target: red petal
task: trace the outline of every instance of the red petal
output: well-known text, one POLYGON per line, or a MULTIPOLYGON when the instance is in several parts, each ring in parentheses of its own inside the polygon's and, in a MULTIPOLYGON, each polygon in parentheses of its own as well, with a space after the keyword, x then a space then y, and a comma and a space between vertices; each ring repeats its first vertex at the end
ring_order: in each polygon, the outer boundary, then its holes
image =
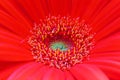
MULTIPOLYGON (((16 8, 17 1, 11 0, 9 1, 0 1, 0 4, 2 9, 0 9, 7 13, 12 17, 19 21, 20 21, 26 25, 26 27, 30 27, 29 24, 28 20, 27 22, 25 15, 24 17, 23 15, 17 7, 16 8), (16 4, 13 3, 16 2, 16 4), (13 15, 13 13, 14 13, 14 14, 13 15)), ((19 7, 20 7, 20 6, 19 5, 19 7)))
POLYGON ((22 48, 18 46, 13 45, 6 43, 8 44, 3 43, 1 44, 0 45, 0 60, 5 61, 26 61, 33 60, 31 53, 31 52, 26 49, 22 48))
MULTIPOLYGON (((110 0, 112 1, 108 1, 110 2, 106 5, 105 6, 101 11, 102 12, 98 12, 100 13, 96 15, 96 17, 91 20, 92 22, 91 26, 93 27, 94 31, 98 32, 99 31, 100 31, 109 24, 118 18, 119 18, 120 10, 119 11, 120 5, 120 1, 118 0, 110 0)), ((102 2, 104 2, 103 0, 102 2)))
POLYGON ((76 1, 72 1, 72 12, 71 10, 72 14, 70 15, 73 15, 77 17, 79 16, 81 18, 87 20, 87 22, 91 22, 94 21, 90 19, 92 18, 93 20, 95 16, 96 18, 96 16, 101 10, 109 1, 109 0, 104 1, 98 0, 94 1, 96 0, 74 0, 76 1))
POLYGON ((26 64, 22 66, 15 71, 14 71, 12 75, 11 73, 11 76, 7 79, 10 80, 17 80, 17 79, 21 80, 25 80, 29 79, 29 77, 35 73, 37 73, 35 72, 39 70, 38 69, 42 67, 42 64, 33 62, 26 64))
POLYGON ((45 73, 49 70, 48 66, 44 66, 40 68, 35 72, 33 73, 29 76, 28 77, 27 79, 30 80, 42 80, 43 76, 47 74, 45 73))
MULTIPOLYGON (((83 13, 84 12, 83 16, 82 17, 83 17, 83 19, 87 20, 87 22, 89 22, 90 23, 93 22, 94 18, 96 18, 103 9, 104 8, 111 2, 109 0, 101 1, 101 0, 88 0, 89 2, 88 2, 89 4, 88 5, 86 4, 84 6, 87 6, 87 9, 80 13, 83 13), (85 11, 85 12, 84 12, 85 11)), ((83 9, 85 9, 83 8, 83 9)), ((79 4, 78 4, 79 5, 79 4)), ((78 8, 79 9, 79 8, 78 8)), ((92 27, 93 27, 93 26, 92 27)))
POLYGON ((50 13, 49 12, 47 5, 47 1, 43 0, 33 0, 35 1, 31 0, 27 0, 23 1, 22 0, 19 0, 11 2, 14 3, 19 10, 19 12, 20 10, 22 14, 23 13, 25 17, 26 15, 28 20, 31 20, 32 23, 40 21, 38 20, 42 18, 43 18, 50 13))
POLYGON ((77 65, 70 70, 72 75, 74 76, 75 80, 108 80, 107 76, 98 68, 94 66, 90 65, 86 65, 88 64, 84 65, 80 64, 82 65, 77 65))
POLYGON ((12 74, 15 70, 26 63, 27 62, 0 62, 0 79, 3 80, 7 80, 8 76, 12 74))
POLYGON ((119 79, 120 71, 120 61, 106 60, 101 60, 103 59, 99 60, 101 59, 97 60, 91 60, 90 64, 93 64, 97 66, 102 70, 103 70, 104 74, 105 72, 107 76, 111 79, 115 80, 119 80, 120 78, 119 79))
POLYGON ((70 0, 48 0, 48 5, 47 5, 49 9, 50 14, 58 16, 56 15, 63 15, 61 16, 69 15, 71 11, 72 3, 72 1, 70 0))
POLYGON ((65 74, 66 79, 64 80, 76 80, 74 78, 69 71, 66 71, 65 74))
POLYGON ((21 36, 22 37, 26 37, 28 34, 31 26, 29 22, 28 24, 28 22, 25 18, 19 11, 19 9, 18 11, 14 5, 11 5, 13 4, 9 1, 0 1, 1 8, 2 6, 3 8, 0 12, 0 24, 5 27, 3 27, 3 28, 11 30, 11 31, 16 33, 16 34, 21 36))
POLYGON ((92 58, 93 59, 100 60, 98 59, 103 60, 111 60, 120 61, 120 51, 116 51, 118 52, 104 52, 91 54, 90 59, 92 58))
POLYGON ((0 38, 0 42, 3 42, 1 43, 0 44, 0 60, 5 61, 27 61, 25 60, 29 61, 27 60, 33 60, 30 50, 27 50, 25 46, 24 45, 23 47, 24 43, 21 43, 21 39, 18 37, 14 35, 9 33, 9 32, 0 31, 0 35, 1 33, 0 38))
POLYGON ((28 35, 30 29, 29 28, 28 29, 26 25, 21 22, 21 23, 14 18, 13 18, 9 15, 2 11, 0 11, 0 16, 1 20, 0 18, 0 24, 4 26, 5 27, 1 27, 7 29, 15 33, 16 34, 21 36, 19 37, 24 37, 28 35), (26 27, 25 28, 25 26, 26 26, 26 27))
POLYGON ((52 68, 42 77, 44 78, 40 80, 65 80, 64 72, 58 69, 52 68))
POLYGON ((97 43, 95 46, 95 48, 93 50, 94 53, 99 52, 112 51, 119 51, 120 49, 120 32, 118 32, 108 37, 107 38, 102 40, 98 42, 97 43))
POLYGON ((98 41, 107 37, 108 36, 109 36, 116 32, 120 30, 120 17, 119 17, 113 21, 106 26, 98 32, 96 33, 95 37, 96 41, 98 41))

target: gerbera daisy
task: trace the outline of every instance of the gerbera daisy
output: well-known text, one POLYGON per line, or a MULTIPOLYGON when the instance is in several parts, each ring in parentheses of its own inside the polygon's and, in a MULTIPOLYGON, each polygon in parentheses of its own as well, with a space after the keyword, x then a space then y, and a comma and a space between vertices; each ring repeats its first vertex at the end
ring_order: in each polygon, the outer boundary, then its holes
POLYGON ((72 0, 23 0, 25 1, 19 0, 1 0, 0 3, 0 72, 1 72, 0 76, 0 80, 119 80, 120 70, 120 1, 118 0, 72 0))

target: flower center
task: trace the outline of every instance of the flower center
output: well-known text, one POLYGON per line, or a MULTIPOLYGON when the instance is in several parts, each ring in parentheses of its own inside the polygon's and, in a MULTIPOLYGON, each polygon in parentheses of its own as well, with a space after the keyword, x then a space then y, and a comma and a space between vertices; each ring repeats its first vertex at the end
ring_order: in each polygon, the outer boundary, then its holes
POLYGON ((40 20, 39 24, 35 24, 35 25, 32 31, 31 30, 31 35, 28 40, 28 44, 31 46, 31 50, 33 57, 36 61, 50 66, 55 67, 62 70, 67 70, 71 68, 73 66, 77 64, 79 64, 83 62, 83 60, 86 60, 90 54, 91 49, 92 50, 94 43, 93 39, 94 35, 91 31, 91 29, 84 21, 80 21, 79 18, 64 17, 56 16, 58 17, 53 16, 49 16, 42 20, 40 20))
POLYGON ((68 49, 68 45, 65 43, 61 41, 57 41, 55 42, 54 42, 50 44, 50 48, 53 50, 55 50, 59 49, 61 51, 67 51, 68 49))

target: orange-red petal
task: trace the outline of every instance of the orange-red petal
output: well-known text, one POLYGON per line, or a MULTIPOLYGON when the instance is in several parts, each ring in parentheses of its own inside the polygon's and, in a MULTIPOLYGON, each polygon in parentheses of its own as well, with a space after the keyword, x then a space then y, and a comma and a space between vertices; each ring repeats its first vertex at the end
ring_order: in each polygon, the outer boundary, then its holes
POLYGON ((107 76, 98 68, 96 66, 84 64, 80 64, 82 65, 77 65, 70 70, 72 75, 73 75, 76 80, 109 80, 107 76))

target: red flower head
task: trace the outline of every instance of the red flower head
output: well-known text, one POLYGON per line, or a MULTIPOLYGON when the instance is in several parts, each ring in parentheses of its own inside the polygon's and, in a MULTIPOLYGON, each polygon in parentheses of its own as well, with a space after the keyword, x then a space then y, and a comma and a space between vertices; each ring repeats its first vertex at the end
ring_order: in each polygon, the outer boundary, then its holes
POLYGON ((36 24, 32 32, 32 34, 29 39, 28 42, 32 48, 31 51, 33 55, 35 60, 37 61, 47 65, 56 67, 57 68, 62 70, 67 69, 68 69, 74 65, 78 63, 81 63, 86 56, 87 58, 89 54, 91 49, 92 49, 93 43, 93 34, 90 33, 90 30, 87 25, 83 22, 79 22, 79 20, 78 18, 72 19, 69 17, 57 17, 51 16, 53 17, 49 17, 42 21, 40 23, 38 26, 36 24))
POLYGON ((120 1, 118 0, 72 0, 24 0, 26 1, 18 0, 1 0, 0 3, 0 66, 1 64, 0 70, 1 74, 0 75, 0 80, 119 80, 120 70, 120 1))

